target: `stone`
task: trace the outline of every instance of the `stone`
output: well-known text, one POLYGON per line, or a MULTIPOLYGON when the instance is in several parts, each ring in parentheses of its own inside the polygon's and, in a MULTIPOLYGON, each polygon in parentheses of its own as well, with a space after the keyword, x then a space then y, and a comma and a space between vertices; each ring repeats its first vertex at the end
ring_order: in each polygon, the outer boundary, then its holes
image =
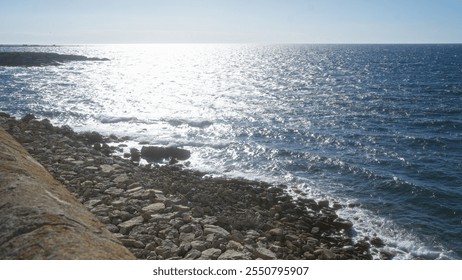
POLYGON ((113 196, 118 196, 120 195, 125 191, 122 189, 114 187, 111 187, 107 189, 104 192, 104 193, 109 194, 113 196))
POLYGON ((202 251, 206 250, 208 246, 208 243, 204 241, 196 240, 194 241, 192 241, 191 244, 192 248, 197 250, 202 251))
POLYGON ((284 234, 284 230, 281 228, 275 228, 268 231, 268 233, 272 236, 278 237, 282 237, 284 234))
POLYGON ((204 228, 204 234, 209 234, 214 233, 222 236, 225 237, 229 236, 230 234, 228 231, 218 226, 214 225, 205 225, 204 228))
POLYGON ((131 160, 137 162, 139 162, 141 158, 141 155, 139 150, 135 148, 131 148, 130 150, 130 154, 126 157, 130 157, 131 160))
POLYGON ((211 248, 204 250, 201 255, 199 259, 204 260, 216 260, 222 253, 223 252, 219 249, 215 248, 211 248))
POLYGON ((240 252, 233 250, 226 250, 225 252, 221 254, 218 258, 218 260, 241 260, 250 259, 247 255, 242 252, 240 252))
POLYGON ((142 157, 148 160, 160 160, 165 159, 174 158, 178 160, 185 160, 189 158, 190 156, 190 151, 184 149, 173 147, 168 147, 148 146, 143 146, 141 150, 141 157, 142 157))
POLYGON ((165 208, 165 204, 163 203, 155 203, 151 204, 142 208, 142 212, 146 213, 151 215, 159 213, 163 213, 162 212, 165 208))
POLYGON ((113 182, 116 183, 123 183, 129 180, 129 176, 128 178, 127 174, 122 174, 118 176, 113 179, 113 182))
POLYGON ((201 251, 195 249, 191 249, 186 255, 184 258, 184 259, 189 260, 193 260, 198 258, 201 257, 201 251))
POLYGON ((120 233, 124 234, 128 234, 130 230, 134 227, 142 224, 144 220, 142 216, 138 216, 119 224, 118 226, 120 230, 120 233))
POLYGON ((318 259, 327 260, 331 260, 336 259, 336 254, 331 251, 331 250, 325 248, 321 248, 315 251, 314 250, 314 255, 316 255, 318 259))
POLYGON ((232 240, 231 241, 230 240, 226 246, 226 249, 231 250, 241 251, 244 247, 242 244, 232 240))
POLYGON ((373 237, 370 241, 370 244, 375 246, 376 247, 380 248, 384 246, 385 246, 385 244, 381 238, 377 237, 373 237))
POLYGON ((190 224, 186 224, 184 225, 179 228, 179 232, 184 233, 191 233, 194 229, 194 227, 190 224))
POLYGON ((127 247, 136 248, 145 248, 145 245, 141 242, 137 240, 133 239, 121 239, 122 244, 127 247))
POLYGON ((309 252, 305 252, 303 255, 305 259, 310 260, 315 260, 316 258, 316 257, 313 253, 309 252))
POLYGON ((100 165, 101 171, 104 173, 109 173, 115 170, 115 168, 114 167, 110 165, 104 164, 105 165, 100 165))
POLYGON ((277 258, 275 253, 268 249, 264 248, 257 248, 254 253, 259 258, 266 260, 274 260, 277 258))
POLYGON ((195 236, 195 234, 193 233, 187 233, 181 232, 179 235, 179 240, 183 242, 192 242, 194 240, 195 236))

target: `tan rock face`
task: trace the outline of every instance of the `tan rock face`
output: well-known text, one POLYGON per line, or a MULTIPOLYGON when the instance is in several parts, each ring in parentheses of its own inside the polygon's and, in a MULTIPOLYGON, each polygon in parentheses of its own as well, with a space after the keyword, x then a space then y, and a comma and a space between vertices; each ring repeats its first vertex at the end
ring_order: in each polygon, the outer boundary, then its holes
POLYGON ((134 259, 133 255, 77 200, 36 161, 6 132, 0 128, 0 259, 134 259))

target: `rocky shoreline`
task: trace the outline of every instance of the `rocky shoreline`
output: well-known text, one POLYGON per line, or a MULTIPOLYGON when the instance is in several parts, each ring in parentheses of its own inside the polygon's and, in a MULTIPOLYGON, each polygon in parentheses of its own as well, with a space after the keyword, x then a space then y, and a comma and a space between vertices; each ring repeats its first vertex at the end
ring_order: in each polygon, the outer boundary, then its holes
MULTIPOLYGON (((0 126, 12 135, 38 161, 79 200, 139 259, 224 259, 336 259, 341 260, 372 259, 371 249, 380 250, 384 243, 378 238, 368 238, 354 243, 351 236, 353 224, 337 216, 336 210, 343 205, 303 198, 294 199, 286 193, 285 186, 273 186, 267 183, 240 179, 210 178, 199 172, 184 169, 174 158, 169 166, 156 164, 140 165, 132 159, 139 159, 140 151, 132 150, 131 160, 111 155, 119 147, 110 144, 125 141, 113 135, 105 137, 95 132, 87 133, 76 133, 69 126, 55 127, 47 120, 37 120, 31 114, 19 120, 0 112, 0 126)), ((381 250, 380 258, 387 259, 393 256, 381 250)))

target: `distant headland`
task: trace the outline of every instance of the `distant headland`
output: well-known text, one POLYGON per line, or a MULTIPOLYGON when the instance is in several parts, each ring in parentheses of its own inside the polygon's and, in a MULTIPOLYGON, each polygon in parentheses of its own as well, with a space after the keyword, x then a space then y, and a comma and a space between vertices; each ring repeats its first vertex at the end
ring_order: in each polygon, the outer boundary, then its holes
POLYGON ((0 52, 0 66, 57 66, 63 63, 73 61, 107 61, 110 59, 104 58, 87 57, 80 55, 72 55, 52 53, 40 52, 0 52))

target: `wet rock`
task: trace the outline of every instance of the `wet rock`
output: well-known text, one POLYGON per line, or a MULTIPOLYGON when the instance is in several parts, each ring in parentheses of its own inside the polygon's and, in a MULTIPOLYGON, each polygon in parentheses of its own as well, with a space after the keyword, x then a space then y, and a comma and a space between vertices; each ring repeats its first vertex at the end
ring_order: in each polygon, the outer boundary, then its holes
POLYGON ((184 149, 173 147, 168 147, 148 146, 143 146, 141 150, 141 157, 142 157, 148 160, 160 160, 165 159, 174 158, 178 160, 185 160, 189 158, 190 156, 190 151, 184 149))
POLYGON ((379 247, 379 248, 384 246, 385 244, 381 238, 377 237, 373 237, 370 241, 371 244, 377 247, 379 247))
POLYGON ((139 150, 135 148, 131 148, 130 150, 130 154, 126 156, 129 157, 130 157, 131 160, 137 162, 139 162, 141 158, 141 154, 139 150))

